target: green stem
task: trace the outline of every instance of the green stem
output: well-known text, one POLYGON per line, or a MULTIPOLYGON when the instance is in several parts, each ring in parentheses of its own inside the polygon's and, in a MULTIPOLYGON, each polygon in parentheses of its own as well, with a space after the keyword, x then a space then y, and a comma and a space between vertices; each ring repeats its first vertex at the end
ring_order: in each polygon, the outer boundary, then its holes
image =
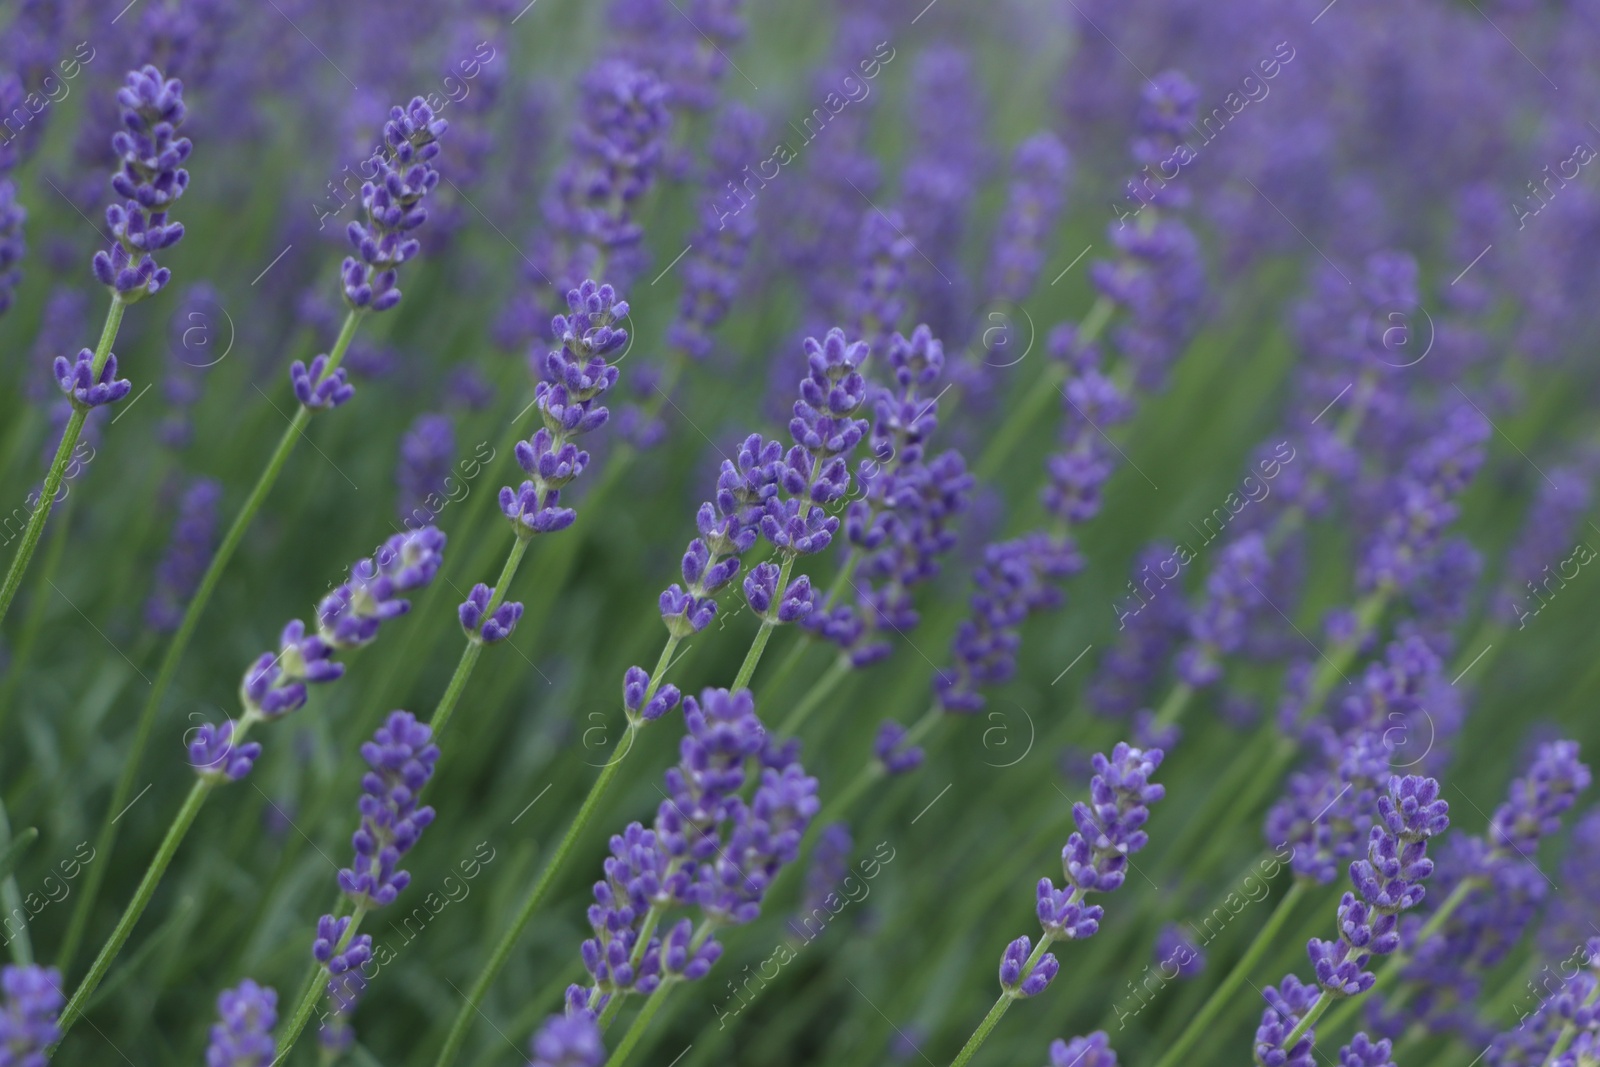
POLYGON ((663 1006, 669 990, 677 983, 665 980, 660 986, 648 996, 644 1005, 606 1062, 606 1067, 623 1067, 628 1058, 643 1038, 650 1023, 663 1006))
POLYGON ((1187 683, 1180 682, 1171 689, 1159 709, 1153 722, 1155 727, 1165 727, 1174 724, 1182 715, 1194 693, 1193 687, 1187 683))
MULTIPOLYGON (((3 682, 0 686, 0 736, 17 697, 17 692, 24 673, 23 667, 31 658, 39 633, 43 629, 45 612, 49 599, 41 593, 32 599, 3 682)), ((67 541, 73 500, 69 497, 63 507, 60 520, 47 546, 41 574, 48 585, 59 570, 67 541)))
POLYGON ((1156 1067, 1172 1067, 1181 1062, 1197 1040, 1203 1035, 1267 950, 1305 891, 1306 882, 1296 879, 1243 955, 1178 1037, 1157 1062, 1156 1067))
MULTIPOLYGON (((522 933, 548 894, 578 839, 582 835, 615 777, 622 760, 619 756, 607 763, 592 786, 577 814, 533 885, 513 921, 497 943, 488 961, 466 995, 466 1000, 453 1021, 445 1042, 435 1062, 440 1067, 453 1063, 459 1053, 480 1003, 506 963, 522 933)), ((631 750, 639 726, 630 721, 624 739, 624 755, 631 750)), ((658 677, 664 668, 658 664, 658 677)))
MULTIPOLYGON (((21 916, 19 927, 16 933, 10 936, 7 943, 14 962, 22 966, 30 965, 35 961, 27 921, 27 913, 13 870, 6 874, 0 885, 0 905, 4 910, 7 928, 11 917, 21 916)), ((4 803, 0 800, 0 857, 4 857, 11 847, 13 842, 9 819, 4 803)))
MULTIPOLYGON (((285 1060, 308 1023, 324 991, 324 978, 327 972, 326 965, 316 964, 310 978, 303 990, 295 1011, 279 1035, 274 1064, 281 1064, 285 1060)), ((367 905, 358 905, 351 917, 351 921, 334 949, 335 954, 343 952, 354 938, 367 910, 367 905)))
MULTIPOLYGON (((448 685, 428 722, 436 742, 445 728, 484 648, 484 642, 474 634, 468 640, 448 685)), ((490 599, 482 614, 484 620, 489 619, 505 600, 519 566, 533 538, 521 536, 520 531, 502 567, 490 599)))
MULTIPOLYGON (((0 624, 4 621, 39 542, 80 436, 89 410, 74 401, 72 411, 24 533, 23 540, 0 588, 0 624)), ((93 379, 97 380, 107 360, 127 305, 118 297, 112 297, 92 362, 93 379)))
POLYGON ((114 929, 93 962, 88 973, 77 987, 60 1016, 56 1048, 84 1012, 87 1004, 150 901, 167 867, 215 785, 215 780, 202 778, 196 781, 170 826, 137 889, 114 929))
MULTIPOLYGON (((964 1067, 972 1058, 987 1039, 1011 1005, 1019 996, 1010 990, 1002 993, 952 1062, 951 1067, 964 1067)), ((1043 934, 1024 965, 1021 972, 1023 980, 1032 973, 1035 966, 1045 953, 1052 941, 1050 934, 1043 934)))
POLYGON ((779 736, 789 737, 795 735, 812 713, 851 671, 847 657, 839 656, 830 666, 812 685, 779 727, 779 736))
MULTIPOLYGON (((113 817, 125 808, 136 783, 140 765, 164 698, 174 679, 184 652, 197 630, 202 615, 218 585, 223 572, 283 470, 311 415, 303 405, 298 410, 211 560, 168 647, 138 720, 132 744, 125 750, 122 772, 114 789, 96 843, 96 854, 106 857, 107 862, 92 867, 69 922, 56 965, 66 974, 79 948, 105 876, 118 831, 113 817)), ((353 310, 347 314, 321 379, 325 380, 337 370, 354 336, 361 314, 353 310)))

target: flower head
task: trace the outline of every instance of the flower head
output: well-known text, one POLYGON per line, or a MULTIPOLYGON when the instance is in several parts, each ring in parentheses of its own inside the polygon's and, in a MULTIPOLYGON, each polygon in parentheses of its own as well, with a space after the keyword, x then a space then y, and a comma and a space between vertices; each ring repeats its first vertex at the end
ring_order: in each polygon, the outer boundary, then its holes
POLYGON ((124 201, 107 206, 106 219, 114 236, 110 249, 94 254, 92 266, 96 278, 124 302, 133 302, 158 292, 170 278, 170 270, 158 266, 152 255, 176 244, 185 236, 182 223, 168 221, 168 210, 186 191, 189 175, 182 165, 192 150, 191 141, 175 134, 185 117, 182 82, 166 78, 156 67, 148 65, 129 73, 117 95, 123 127, 112 136, 112 147, 121 162, 111 179, 112 188, 124 201))
POLYGON ((418 796, 432 774, 439 752, 429 728, 406 711, 394 711, 360 750, 371 771, 362 778, 361 825, 351 840, 356 854, 353 866, 339 871, 339 887, 359 906, 375 907, 390 904, 409 883, 410 875, 396 867, 400 858, 413 847, 434 816, 432 807, 418 805, 418 796))
POLYGON ((448 128, 448 123, 437 118, 422 97, 415 97, 406 105, 393 107, 382 131, 384 146, 368 161, 376 173, 362 185, 361 202, 367 220, 350 222, 346 235, 360 258, 346 257, 341 270, 345 298, 350 307, 380 312, 398 305, 402 294, 396 286, 399 267, 421 251, 413 232, 428 219, 422 200, 438 184, 439 174, 432 164, 440 150, 438 141, 448 128))
POLYGON ((70 398, 75 407, 86 409, 114 403, 127 396, 132 389, 129 380, 115 378, 118 366, 116 355, 109 352, 98 374, 94 370, 94 352, 84 347, 79 352, 74 362, 57 355, 52 368, 62 392, 70 398))
POLYGON ((206 1064, 216 1067, 265 1067, 272 1063, 275 1052, 272 1030, 276 1023, 277 996, 274 990, 246 978, 238 986, 219 995, 216 1006, 221 1020, 211 1027, 206 1064))

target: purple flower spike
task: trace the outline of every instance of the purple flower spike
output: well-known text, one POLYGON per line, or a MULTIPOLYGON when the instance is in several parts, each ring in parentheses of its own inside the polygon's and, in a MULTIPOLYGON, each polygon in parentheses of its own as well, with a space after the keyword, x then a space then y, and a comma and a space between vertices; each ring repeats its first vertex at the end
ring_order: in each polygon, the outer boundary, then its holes
POLYGON ((536 1033, 531 1044, 531 1058, 528 1067, 600 1067, 607 1056, 599 1028, 593 1018, 586 1012, 581 1014, 555 1015, 549 1017, 536 1033))
POLYGON ((1196 977, 1204 970, 1206 960, 1205 953, 1179 926, 1169 923, 1163 927, 1157 937, 1154 952, 1157 965, 1164 977, 1186 980, 1196 977))
POLYGON ((1317 986, 1303 984, 1291 974, 1277 987, 1268 987, 1263 994, 1269 1005, 1263 1012, 1255 1037, 1255 1062, 1263 1067, 1315 1067, 1316 1060, 1313 1051, 1315 1031, 1309 1030, 1298 1038, 1292 1047, 1284 1048, 1286 1040, 1300 1020, 1316 1002, 1320 994, 1317 986))
POLYGON ((87 409, 117 402, 131 392, 131 383, 126 379, 116 379, 117 361, 115 354, 108 353, 99 375, 94 374, 94 353, 86 348, 80 350, 75 361, 68 361, 64 356, 56 356, 53 368, 59 386, 77 408, 87 409))
POLYGON ((324 643, 334 648, 358 647, 374 641, 382 622, 409 612, 410 603, 397 595, 429 584, 441 565, 446 536, 434 526, 392 535, 372 557, 359 560, 350 567, 350 578, 321 600, 318 606, 318 631, 324 643))
POLYGON ((905 728, 893 720, 885 720, 880 727, 874 743, 874 754, 888 775, 893 776, 909 772, 921 766, 924 759, 924 750, 919 746, 903 744, 907 734, 905 728))
POLYGON ((628 305, 610 285, 587 280, 566 294, 568 314, 554 317, 550 331, 560 346, 531 361, 540 378, 533 394, 544 425, 530 438, 517 444, 514 454, 519 464, 532 478, 513 491, 509 486, 500 490, 501 511, 514 523, 520 537, 557 532, 570 526, 577 516, 571 509, 559 506, 561 490, 585 471, 590 454, 578 448, 573 439, 607 424, 610 411, 599 402, 618 379, 618 371, 606 358, 626 347, 629 335, 618 323, 629 315, 628 305))
POLYGON ((1391 1057, 1392 1042, 1386 1038, 1374 1042, 1364 1033, 1358 1032, 1351 1041, 1339 1051, 1339 1067, 1395 1067, 1391 1057))
POLYGON ((1489 840, 1494 848, 1516 852, 1525 858, 1536 854, 1541 837, 1556 833, 1560 827, 1560 817, 1576 803, 1576 794, 1589 786, 1591 779, 1589 768, 1578 759, 1579 747, 1573 740, 1542 744, 1528 773, 1512 782, 1508 801, 1498 808, 1490 825, 1489 840))
POLYGON ((196 480, 183 495, 169 545, 157 569, 157 584, 145 606, 144 619, 151 628, 162 633, 173 633, 181 624, 185 605, 198 586, 214 552, 217 529, 217 508, 222 498, 222 487, 218 482, 202 478, 196 480))
POLYGON ((111 248, 96 253, 91 263, 96 279, 113 290, 116 299, 129 304, 159 291, 170 278, 170 271, 157 265, 152 254, 175 245, 184 236, 183 224, 167 220, 168 208, 186 192, 189 174, 181 165, 188 159, 193 144, 175 133, 185 116, 181 81, 165 78, 157 68, 149 65, 127 74, 124 87, 117 92, 123 127, 112 136, 111 144, 121 163, 110 179, 112 188, 125 202, 107 206, 106 219, 114 236, 111 248))
POLYGON ((1075 1037, 1069 1043, 1058 1039, 1050 1047, 1051 1067, 1118 1067, 1117 1055, 1110 1046, 1108 1035, 1103 1031, 1096 1031, 1085 1037, 1075 1037))
POLYGON ((217 1008, 220 1021, 211 1027, 206 1063, 236 1067, 267 1067, 273 1062, 275 1051, 272 1030, 276 1022, 277 997, 273 988, 260 986, 248 978, 234 989, 225 991, 218 997, 217 1008))
POLYGON ((22 1067, 43 1067, 46 1062, 45 1050, 57 1042, 61 1036, 57 1021, 65 1000, 61 987, 62 978, 58 969, 28 965, 5 967, 0 973, 0 987, 5 995, 4 1009, 0 1011, 0 1053, 7 1054, 4 1062, 22 1067))
POLYGON ((375 907, 390 904, 409 883, 411 875, 396 868, 400 858, 413 847, 434 816, 433 808, 416 804, 418 796, 432 774, 440 750, 431 741, 431 730, 408 712, 395 710, 375 733, 373 740, 362 744, 361 753, 371 770, 362 780, 361 825, 351 840, 356 854, 352 867, 339 871, 338 884, 357 906, 375 907))
POLYGON ((1031 940, 1025 935, 1008 944, 1003 956, 999 971, 999 979, 1003 989, 1013 997, 1028 998, 1043 992, 1057 974, 1059 966, 1054 954, 1046 952, 1024 973, 1032 947, 1031 940))
POLYGON ((314 412, 332 409, 342 405, 353 397, 355 387, 347 381, 347 371, 341 366, 330 374, 325 372, 330 358, 325 354, 318 354, 308 368, 301 360, 295 360, 291 365, 289 373, 293 392, 297 400, 308 410, 314 412))
POLYGON ((494 594, 494 589, 478 582, 458 609, 459 620, 470 639, 480 640, 486 644, 496 643, 510 636, 523 613, 523 605, 519 602, 509 602, 502 604, 486 619, 483 614, 494 594))
POLYGON ((630 719, 635 717, 644 721, 654 721, 679 705, 681 697, 679 689, 671 684, 662 685, 647 701, 645 696, 649 691, 649 675, 641 668, 632 665, 624 674, 623 702, 630 719))
POLYGON ((236 720, 229 720, 219 725, 208 723, 201 725, 188 745, 190 765, 203 777, 223 781, 238 781, 245 777, 251 770, 262 749, 258 742, 249 742, 236 746, 233 741, 237 726, 236 720))
POLYGON ((412 233, 428 219, 421 201, 438 184, 439 174, 432 164, 440 152, 438 140, 449 128, 445 120, 437 119, 422 97, 414 97, 408 105, 393 107, 383 129, 384 149, 367 161, 377 173, 361 187, 361 200, 367 221, 350 223, 346 234, 360 258, 346 257, 341 270, 346 302, 353 308, 382 312, 398 305, 402 295, 397 287, 398 267, 415 256, 421 245, 412 233))

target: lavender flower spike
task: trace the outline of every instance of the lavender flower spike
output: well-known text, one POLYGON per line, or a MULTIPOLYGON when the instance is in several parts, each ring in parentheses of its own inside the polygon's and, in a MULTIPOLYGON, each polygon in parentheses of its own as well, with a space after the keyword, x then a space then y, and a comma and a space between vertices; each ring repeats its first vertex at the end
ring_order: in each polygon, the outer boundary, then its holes
POLYGON ((1060 966, 1053 954, 1045 952, 1030 967, 1028 963, 1033 943, 1026 934, 1011 942, 1004 951, 999 969, 999 981, 1006 994, 1015 998, 1028 998, 1044 991, 1058 972, 1060 966))
POLYGON ((1069 1043, 1058 1039, 1050 1047, 1050 1067, 1119 1067, 1116 1052, 1110 1047, 1108 1035, 1103 1031, 1096 1031, 1084 1037, 1075 1037, 1069 1043))
POLYGON ((203 777, 219 781, 239 781, 249 773, 262 748, 256 741, 235 745, 234 738, 238 725, 235 720, 227 720, 219 726, 209 723, 201 725, 188 745, 190 765, 203 777))
POLYGON ((0 973, 0 986, 6 998, 0 1013, 0 1062, 19 1067, 42 1067, 47 1062, 45 1050, 60 1040, 60 1031, 56 1023, 66 999, 61 990, 61 974, 57 969, 29 965, 25 966, 6 966, 0 973))
POLYGON ((417 805, 418 796, 432 774, 440 750, 432 742, 432 731, 408 712, 395 710, 360 751, 371 770, 362 780, 361 825, 351 839, 356 857, 351 867, 339 871, 338 883, 359 909, 388 905, 409 882, 410 875, 396 866, 400 858, 413 847, 435 815, 431 807, 417 805))
POLYGON ((538 1030, 531 1043, 531 1058, 527 1067, 600 1067, 607 1058, 599 1027, 591 1016, 580 1013, 571 1015, 552 1015, 538 1030))
POLYGON ((396 286, 398 267, 415 256, 421 243, 411 234, 428 219, 421 201, 438 184, 439 174, 431 164, 440 151, 438 141, 448 128, 448 123, 436 117, 420 95, 404 107, 394 106, 383 129, 384 149, 370 159, 377 171, 373 179, 364 183, 360 194, 367 222, 351 222, 346 234, 361 258, 346 257, 342 269, 345 300, 352 308, 383 312, 399 304, 401 293, 396 286))
POLYGON ((619 371, 605 358, 627 346, 629 332, 615 324, 628 316, 629 306, 610 285, 588 280, 566 294, 569 313, 552 319, 552 331, 560 347, 533 361, 535 371, 543 376, 534 393, 544 426, 528 440, 517 443, 515 454, 519 465, 533 478, 516 489, 502 487, 499 497, 501 509, 523 539, 568 528, 576 518, 574 510, 559 506, 561 490, 584 472, 590 454, 579 449, 573 440, 606 424, 610 411, 598 402, 617 381, 619 371))
POLYGON ((234 989, 225 991, 218 997, 217 1006, 220 1021, 212 1026, 206 1061, 209 1067, 267 1067, 272 1063, 275 1051, 272 1030, 276 1022, 277 997, 273 988, 260 986, 248 978, 234 989))
POLYGON ((123 303, 131 303, 158 292, 170 280, 170 271, 156 263, 153 254, 177 244, 185 234, 181 223, 167 221, 168 208, 187 190, 188 173, 182 166, 191 153, 191 141, 175 135, 185 116, 181 81, 165 78, 157 68, 149 65, 127 74, 125 85, 117 94, 124 128, 113 135, 111 144, 122 163, 111 179, 112 188, 125 202, 108 206, 105 217, 115 237, 109 250, 97 252, 92 262, 94 276, 123 303))

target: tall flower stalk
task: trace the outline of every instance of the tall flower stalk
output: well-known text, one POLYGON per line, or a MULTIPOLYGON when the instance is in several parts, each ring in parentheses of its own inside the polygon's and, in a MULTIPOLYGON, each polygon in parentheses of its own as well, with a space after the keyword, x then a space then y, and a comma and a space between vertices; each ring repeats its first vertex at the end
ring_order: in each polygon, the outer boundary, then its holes
POLYGON ((127 306, 159 292, 171 278, 170 270, 157 264, 153 254, 176 245, 184 235, 183 224, 168 220, 168 211, 188 187, 188 172, 183 167, 193 147, 189 139, 176 134, 186 115, 182 83, 165 77, 152 65, 130 72, 117 96, 124 128, 115 133, 111 142, 121 164, 111 177, 111 186, 123 202, 108 205, 105 218, 114 235, 109 250, 96 252, 92 264, 94 277, 110 291, 110 302, 96 348, 81 350, 73 362, 58 354, 54 369, 59 385, 72 404, 72 410, 14 558, 0 587, 0 623, 4 620, 40 540, 90 410, 122 400, 132 388, 128 381, 116 379, 117 363, 112 351, 127 306))
POLYGON ((433 580, 441 563, 445 536, 433 526, 393 536, 373 555, 351 565, 348 579, 319 602, 314 632, 297 619, 284 626, 277 652, 263 652, 244 673, 239 692, 242 713, 238 718, 201 725, 188 742, 188 761, 198 777, 173 819, 132 898, 61 1014, 61 1037, 77 1022, 152 898, 172 860, 209 797, 218 786, 246 778, 262 750, 259 743, 245 740, 256 725, 277 720, 306 705, 309 685, 331 683, 343 676, 345 666, 332 658, 336 652, 366 646, 376 638, 383 623, 410 611, 410 602, 399 595, 423 587, 433 580))
MULTIPOLYGON (((382 131, 383 144, 370 161, 376 173, 360 190, 365 221, 351 221, 346 235, 357 255, 344 259, 340 277, 348 310, 332 347, 306 365, 297 359, 290 367, 290 383, 299 406, 223 538, 199 582, 168 645, 139 717, 132 742, 123 753, 123 769, 114 788, 94 847, 107 855, 115 846, 118 830, 114 816, 128 804, 157 718, 184 655, 226 567, 280 477, 314 414, 345 404, 354 394, 342 364, 364 315, 392 309, 399 303, 398 268, 421 251, 415 232, 428 218, 423 200, 439 181, 433 162, 440 152, 439 138, 449 129, 419 96, 406 105, 392 108, 382 131)), ((68 970, 79 948, 109 864, 91 868, 69 922, 57 963, 68 970)), ((113 300, 113 310, 120 320, 120 304, 113 300)), ((156 271, 150 281, 163 277, 156 271)))

